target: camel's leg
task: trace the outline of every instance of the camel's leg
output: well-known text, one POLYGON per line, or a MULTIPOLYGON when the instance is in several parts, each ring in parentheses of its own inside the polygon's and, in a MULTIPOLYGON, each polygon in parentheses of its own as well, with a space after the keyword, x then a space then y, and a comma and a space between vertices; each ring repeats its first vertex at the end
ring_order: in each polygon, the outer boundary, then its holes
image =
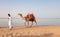
POLYGON ((24 21, 25 26, 26 28, 26 21, 24 21))
POLYGON ((33 20, 32 23, 30 27, 32 27, 33 23, 33 20))
POLYGON ((37 21, 35 19, 34 21, 36 24, 37 26, 37 21))
POLYGON ((26 21, 25 23, 25 28, 26 26, 26 21))
POLYGON ((29 21, 27 21, 28 26, 29 28, 29 21))

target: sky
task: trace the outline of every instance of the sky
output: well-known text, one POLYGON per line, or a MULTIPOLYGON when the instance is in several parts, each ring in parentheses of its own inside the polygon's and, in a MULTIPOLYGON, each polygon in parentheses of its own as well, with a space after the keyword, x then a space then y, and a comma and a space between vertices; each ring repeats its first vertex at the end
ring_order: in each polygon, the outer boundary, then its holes
POLYGON ((34 17, 41 18, 60 18, 60 0, 0 0, 0 18, 8 18, 8 15, 6 14, 10 13, 12 17, 17 17, 15 18, 19 17, 18 14, 18 13, 22 13, 24 17, 27 13, 32 13, 36 16, 34 17))

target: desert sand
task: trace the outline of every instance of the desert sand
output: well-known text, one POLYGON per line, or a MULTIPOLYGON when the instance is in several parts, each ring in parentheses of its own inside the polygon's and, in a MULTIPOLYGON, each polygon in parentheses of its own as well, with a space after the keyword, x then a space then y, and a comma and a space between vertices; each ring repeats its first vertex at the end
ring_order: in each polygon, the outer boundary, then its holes
POLYGON ((37 26, 27 27, 23 27, 19 26, 21 27, 13 27, 12 30, 8 30, 10 29, 8 27, 4 27, 0 28, 0 37, 60 37, 60 26, 37 26))

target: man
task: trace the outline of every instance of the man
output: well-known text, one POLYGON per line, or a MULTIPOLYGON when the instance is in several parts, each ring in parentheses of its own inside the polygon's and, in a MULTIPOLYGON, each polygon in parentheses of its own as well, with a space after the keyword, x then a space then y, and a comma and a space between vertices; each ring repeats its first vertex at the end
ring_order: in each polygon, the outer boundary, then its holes
POLYGON ((10 14, 8 14, 9 24, 8 22, 9 28, 10 30, 12 27, 12 18, 10 14))

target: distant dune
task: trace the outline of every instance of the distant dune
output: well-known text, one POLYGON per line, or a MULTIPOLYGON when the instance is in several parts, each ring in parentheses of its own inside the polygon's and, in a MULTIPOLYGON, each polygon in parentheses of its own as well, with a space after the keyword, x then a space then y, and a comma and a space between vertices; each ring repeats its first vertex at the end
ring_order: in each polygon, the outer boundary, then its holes
POLYGON ((7 28, 0 28, 0 37, 60 37, 60 26, 34 26, 32 27, 15 27, 11 30, 10 30, 7 28))

